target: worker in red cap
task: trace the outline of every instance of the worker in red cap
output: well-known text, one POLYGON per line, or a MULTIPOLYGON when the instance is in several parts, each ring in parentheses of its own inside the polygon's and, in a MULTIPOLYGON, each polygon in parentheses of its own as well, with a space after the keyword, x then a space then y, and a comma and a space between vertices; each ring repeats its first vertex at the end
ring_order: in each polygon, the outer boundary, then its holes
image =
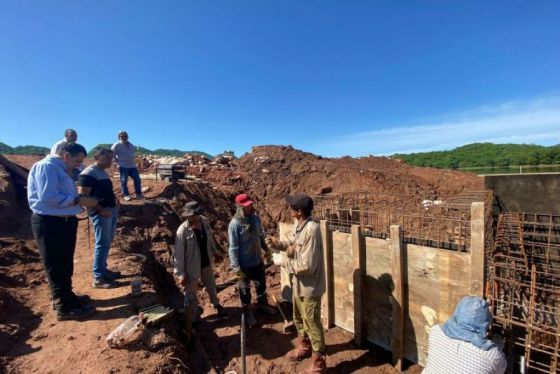
POLYGON ((257 296, 257 310, 270 315, 276 315, 276 309, 269 305, 267 300, 266 289, 265 269, 261 253, 261 249, 268 251, 260 219, 253 207, 253 201, 249 198, 247 194, 240 194, 235 197, 236 212, 230 223, 228 228, 229 248, 229 256, 231 267, 236 273, 239 279, 238 286, 243 311, 247 325, 251 327, 255 325, 256 321, 251 309, 251 290, 250 286, 251 280, 255 285, 257 296))

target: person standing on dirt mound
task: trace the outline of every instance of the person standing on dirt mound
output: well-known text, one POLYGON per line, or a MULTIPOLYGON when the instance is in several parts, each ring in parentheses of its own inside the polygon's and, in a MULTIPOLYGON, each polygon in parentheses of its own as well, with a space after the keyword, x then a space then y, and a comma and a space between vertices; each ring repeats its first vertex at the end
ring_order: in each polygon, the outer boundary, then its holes
POLYGON ((76 215, 84 210, 79 206, 92 207, 98 205, 95 199, 87 197, 79 197, 73 180, 70 175, 73 169, 82 163, 87 153, 84 147, 76 143, 69 143, 64 146, 62 155, 48 156, 33 165, 28 176, 27 192, 29 206, 33 213, 31 217, 31 226, 35 240, 37 244, 47 276, 53 302, 53 306, 57 312, 57 320, 83 319, 96 311, 87 295, 79 296, 72 291, 73 260, 75 248, 78 222, 76 215))
POLYGON ((64 139, 61 140, 55 143, 52 147, 50 153, 51 156, 62 155, 63 153, 64 146, 69 143, 76 143, 78 138, 77 133, 74 129, 66 129, 64 135, 64 139))
MULTIPOLYGON (((64 135, 64 139, 57 142, 52 146, 50 153, 51 156, 58 156, 56 155, 62 156, 64 152, 64 146, 70 143, 76 143, 78 138, 77 133, 74 129, 66 129, 64 135)), ((72 170, 71 176, 75 180, 77 180, 79 173, 83 170, 83 166, 84 165, 80 164, 72 170)))
POLYGON ((107 267, 107 258, 115 233, 117 222, 117 205, 112 182, 106 170, 111 167, 114 154, 109 148, 99 148, 94 153, 94 163, 81 172, 78 178, 78 191, 81 196, 90 196, 97 199, 98 205, 93 208, 88 209, 88 214, 93 225, 95 236, 95 244, 93 258, 93 282, 92 286, 95 288, 114 288, 120 286, 115 280, 121 277, 120 272, 111 271, 107 267))
POLYGON ((263 232, 260 219, 256 213, 253 206, 253 201, 249 199, 248 194, 240 194, 235 197, 236 212, 229 224, 228 230, 230 266, 239 278, 238 284, 240 297, 243 311, 247 325, 251 327, 255 325, 256 321, 251 308, 251 290, 250 282, 252 281, 255 285, 257 296, 257 310, 269 315, 275 315, 277 310, 268 304, 266 290, 265 268, 261 254, 261 248, 268 251, 263 232))
POLYGON ((142 193, 140 176, 137 167, 134 154, 135 154, 135 148, 133 144, 128 141, 128 135, 126 131, 119 131, 118 136, 119 141, 112 145, 111 149, 114 153, 114 157, 118 165, 119 169, 121 189, 125 201, 129 201, 132 199, 129 193, 127 182, 129 176, 133 179, 136 197, 137 199, 141 200, 145 198, 142 193))
POLYGON ((285 197, 295 222, 294 235, 290 241, 281 241, 276 238, 270 237, 266 239, 269 246, 284 252, 273 253, 273 260, 275 264, 283 267, 292 277, 293 293, 293 320, 296 326, 298 334, 297 348, 288 353, 288 360, 293 361, 300 361, 312 355, 312 365, 305 373, 326 373, 326 348, 323 328, 321 322, 321 298, 326 289, 322 239, 319 223, 312 219, 313 202, 311 198, 303 193, 285 197))
POLYGON ((207 292, 213 307, 219 316, 225 314, 217 296, 217 291, 213 269, 214 255, 220 256, 213 238, 213 233, 208 219, 202 215, 203 211, 196 201, 185 204, 182 216, 187 219, 177 229, 174 253, 172 259, 176 274, 185 288, 185 311, 190 317, 190 322, 196 321, 198 309, 197 291, 199 280, 201 280, 207 292))

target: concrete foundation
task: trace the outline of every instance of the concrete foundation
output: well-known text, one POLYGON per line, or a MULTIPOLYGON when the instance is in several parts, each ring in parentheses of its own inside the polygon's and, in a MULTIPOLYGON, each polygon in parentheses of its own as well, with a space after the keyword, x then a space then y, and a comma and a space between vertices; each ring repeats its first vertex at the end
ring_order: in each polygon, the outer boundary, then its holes
POLYGON ((513 174, 491 175, 483 175, 485 188, 492 190, 507 210, 513 212, 540 213, 546 213, 560 215, 560 173, 541 173, 537 174, 513 174))

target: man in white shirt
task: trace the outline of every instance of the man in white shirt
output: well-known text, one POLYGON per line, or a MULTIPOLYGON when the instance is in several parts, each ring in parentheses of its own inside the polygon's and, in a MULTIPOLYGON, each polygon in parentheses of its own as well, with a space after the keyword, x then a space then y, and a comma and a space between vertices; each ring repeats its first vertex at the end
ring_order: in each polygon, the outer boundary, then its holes
POLYGON ((507 368, 507 364, 504 353, 486 335, 492 321, 492 317, 490 313, 488 303, 480 297, 472 296, 465 296, 458 304, 452 317, 444 323, 433 326, 430 331, 427 364, 422 374, 446 374, 450 373, 463 374, 503 374, 507 368))
POLYGON ((64 146, 69 143, 76 143, 77 141, 77 132, 73 129, 66 129, 64 135, 65 138, 55 143, 52 147, 50 153, 51 156, 55 156, 57 155, 61 156, 64 152, 64 146))

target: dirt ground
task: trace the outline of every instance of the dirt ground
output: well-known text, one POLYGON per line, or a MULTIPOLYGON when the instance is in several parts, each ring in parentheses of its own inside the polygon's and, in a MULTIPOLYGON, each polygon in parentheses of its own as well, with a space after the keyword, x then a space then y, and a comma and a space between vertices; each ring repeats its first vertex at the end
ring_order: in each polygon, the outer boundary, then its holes
MULTIPOLYGON (((387 158, 327 159, 287 147, 255 147, 252 152, 226 165, 191 166, 189 173, 199 176, 202 181, 172 183, 143 179, 147 200, 124 203, 120 206, 117 234, 109 256, 109 267, 122 272, 121 287, 110 290, 91 289, 91 271, 93 234, 87 220, 80 221, 74 265, 73 285, 76 293, 91 295, 98 312, 83 322, 56 322, 41 261, 29 227, 29 212, 9 172, 0 166, 0 349, 0 372, 21 373, 77 372, 90 373, 182 372, 203 373, 210 371, 209 362, 216 372, 240 371, 240 314, 239 299, 227 258, 227 225, 234 211, 233 199, 236 193, 249 192, 258 202, 258 208, 266 228, 274 229, 276 221, 287 219, 284 194, 300 191, 312 194, 357 191, 367 189, 387 194, 402 193, 448 195, 480 187, 478 178, 467 174, 411 167, 387 158), (225 306, 227 318, 216 318, 204 290, 198 290, 204 317, 195 330, 200 344, 186 345, 181 314, 177 313, 165 322, 141 331, 137 339, 121 349, 110 349, 105 340, 108 334, 127 318, 146 306, 158 303, 177 308, 182 302, 181 290, 173 276, 169 260, 174 240, 174 232, 181 222, 177 213, 186 201, 199 200, 211 222, 219 248, 224 252, 224 259, 218 259, 215 269, 221 303, 225 306), (130 279, 141 276, 143 287, 142 297, 135 298, 130 295, 130 279)), ((247 332, 247 368, 250 373, 297 373, 309 365, 309 359, 299 364, 288 363, 283 357, 294 346, 296 334, 285 334, 280 317, 257 315, 260 327, 247 332)), ((330 373, 391 373, 390 354, 374 347, 358 348, 352 345, 352 335, 338 327, 326 331, 328 366, 330 373)), ((273 264, 266 269, 269 290, 279 290, 279 274, 273 264)), ((6 156, 12 161, 29 169, 39 158, 32 156, 6 156)), ((411 364, 405 372, 420 373, 421 366, 411 364)), ((115 190, 120 198, 118 180, 114 179, 115 190)))

